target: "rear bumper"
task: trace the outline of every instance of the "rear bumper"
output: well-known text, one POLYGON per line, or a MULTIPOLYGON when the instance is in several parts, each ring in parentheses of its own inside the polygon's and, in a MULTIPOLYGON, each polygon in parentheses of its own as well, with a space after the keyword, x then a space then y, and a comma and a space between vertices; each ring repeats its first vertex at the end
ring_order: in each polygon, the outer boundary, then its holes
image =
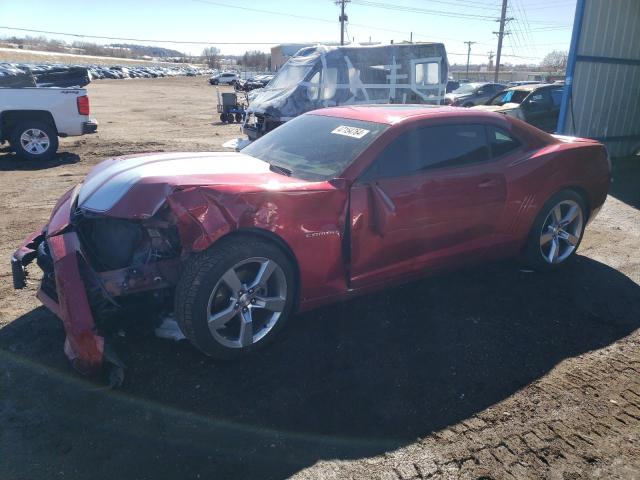
POLYGON ((97 132, 98 124, 96 120, 92 119, 86 122, 83 122, 82 127, 82 133, 85 134, 92 134, 97 132))
POLYGON ((80 260, 83 255, 77 234, 70 229, 54 229, 56 218, 69 218, 75 195, 71 194, 57 207, 48 229, 54 234, 48 237, 41 231, 32 233, 14 253, 11 259, 14 287, 19 288, 26 286, 26 278, 25 267, 38 257, 38 250, 45 241, 52 268, 52 285, 46 285, 47 271, 37 294, 38 299, 50 310, 62 320, 66 334, 64 350, 75 369, 84 374, 98 373, 102 368, 104 353, 104 338, 97 334, 84 283, 80 270, 80 260))

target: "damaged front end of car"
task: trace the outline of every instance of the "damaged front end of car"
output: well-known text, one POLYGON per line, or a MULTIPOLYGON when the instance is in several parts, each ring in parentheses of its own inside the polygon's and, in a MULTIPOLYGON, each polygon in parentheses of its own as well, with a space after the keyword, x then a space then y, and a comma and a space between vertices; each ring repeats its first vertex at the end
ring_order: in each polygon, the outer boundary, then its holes
POLYGON ((64 352, 77 371, 86 375, 98 375, 106 373, 111 383, 121 382, 123 365, 110 340, 120 333, 122 317, 146 321, 160 319, 172 310, 173 290, 181 271, 181 247, 174 214, 165 204, 148 219, 115 218, 78 207, 78 186, 63 196, 56 206, 49 222, 42 230, 30 235, 11 257, 14 287, 18 289, 26 287, 27 265, 35 260, 42 271, 42 279, 37 295, 40 301, 63 321, 66 334, 64 352))

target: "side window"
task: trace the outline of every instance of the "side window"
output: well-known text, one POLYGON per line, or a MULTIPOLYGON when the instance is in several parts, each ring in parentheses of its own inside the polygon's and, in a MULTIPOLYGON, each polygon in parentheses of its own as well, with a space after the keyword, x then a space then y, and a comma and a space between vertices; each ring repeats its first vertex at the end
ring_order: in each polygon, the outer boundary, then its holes
POLYGON ((447 125, 418 128, 404 133, 390 144, 379 156, 362 178, 368 180, 375 178, 405 176, 414 174, 431 169, 456 167, 490 160, 490 155, 484 127, 480 125, 447 125))
POLYGON ((320 80, 321 72, 317 70, 309 80, 309 84, 307 87, 307 93, 309 100, 317 100, 319 96, 320 88, 320 80))
POLYGON ((552 101, 554 107, 560 107, 562 100, 564 88, 555 88, 550 90, 550 93, 552 101))
POLYGON ((418 85, 436 85, 440 83, 439 78, 439 64, 436 62, 430 62, 426 63, 419 63, 415 64, 415 83, 418 85))
POLYGON ((327 100, 332 99, 336 95, 338 80, 338 68, 328 68, 324 70, 323 86, 322 99, 327 100))
POLYGON ((492 157, 496 158, 515 150, 521 146, 521 142, 516 139, 504 131, 493 127, 488 127, 488 134, 492 157))
POLYGON ((551 107, 551 99, 548 90, 539 90, 533 92, 527 101, 530 110, 535 111, 545 110, 551 107))

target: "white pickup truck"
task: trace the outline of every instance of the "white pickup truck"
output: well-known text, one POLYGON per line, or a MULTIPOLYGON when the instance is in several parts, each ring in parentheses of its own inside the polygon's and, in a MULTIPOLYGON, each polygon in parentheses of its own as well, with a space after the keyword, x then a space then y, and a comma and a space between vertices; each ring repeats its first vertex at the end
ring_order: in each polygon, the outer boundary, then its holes
POLYGON ((25 159, 36 160, 47 160, 53 158, 58 148, 58 137, 78 136, 97 132, 97 122, 90 117, 89 99, 86 90, 81 88, 57 88, 27 87, 25 88, 0 88, 0 143, 8 141, 17 155, 25 159))

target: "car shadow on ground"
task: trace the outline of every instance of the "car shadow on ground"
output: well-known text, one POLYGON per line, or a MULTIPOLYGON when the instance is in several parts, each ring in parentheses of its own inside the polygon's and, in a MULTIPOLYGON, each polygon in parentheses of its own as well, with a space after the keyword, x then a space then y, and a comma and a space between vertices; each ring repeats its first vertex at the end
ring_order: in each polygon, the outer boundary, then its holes
POLYGON ((120 391, 95 390, 96 386, 72 374, 62 353, 63 333, 59 323, 41 306, 0 329, 0 398, 5 404, 0 416, 5 432, 0 439, 6 473, 20 472, 25 478, 44 478, 65 470, 67 478, 284 478, 323 459, 348 459, 375 455, 413 443, 419 438, 475 415, 545 375, 562 360, 609 345, 640 327, 640 287, 625 275, 597 261, 578 256, 574 263, 552 274, 526 273, 511 263, 494 264, 435 277, 296 316, 283 339, 258 354, 238 362, 218 362, 202 356, 186 342, 175 343, 146 336, 133 335, 125 338, 129 351, 126 383, 120 391))
POLYGON ((610 187, 610 194, 619 200, 637 209, 640 209, 640 155, 613 159, 613 169, 612 176, 613 180, 610 187))
POLYGON ((17 171, 21 170, 28 171, 33 171, 47 169, 57 167, 63 165, 74 164, 80 161, 80 156, 76 154, 68 152, 58 152, 55 158, 47 161, 27 160, 17 157, 10 149, 6 148, 0 150, 0 171, 17 171))

